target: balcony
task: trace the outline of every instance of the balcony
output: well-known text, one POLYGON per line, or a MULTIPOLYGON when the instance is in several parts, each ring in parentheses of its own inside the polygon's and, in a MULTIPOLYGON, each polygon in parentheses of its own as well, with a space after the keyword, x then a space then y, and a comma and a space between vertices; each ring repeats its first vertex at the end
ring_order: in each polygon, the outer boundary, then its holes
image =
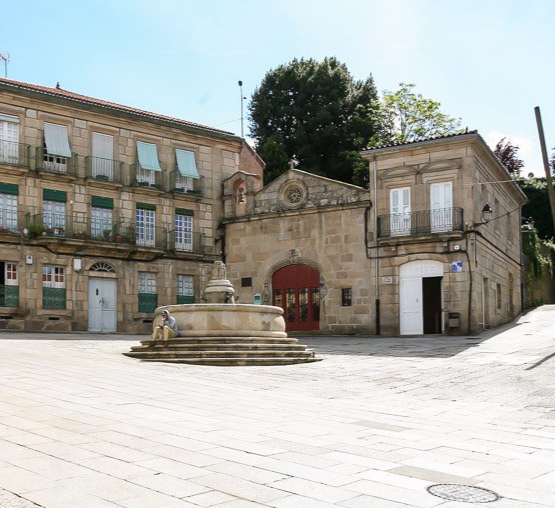
POLYGON ((123 162, 91 156, 85 156, 85 177, 102 181, 123 183, 123 162))
POLYGON ((2 140, 0 140, 0 164, 3 164, 15 166, 30 167, 30 159, 31 149, 30 145, 2 140))
POLYGON ((419 236, 463 231, 464 222, 463 219, 463 208, 445 208, 440 209, 420 211, 416 212, 382 215, 378 217, 377 232, 378 238, 415 237, 419 236))
POLYGON ((203 177, 195 178, 182 175, 179 171, 175 170, 170 175, 170 188, 173 192, 186 194, 196 196, 203 196, 203 177))
POLYGON ((65 157, 49 154, 44 148, 38 147, 36 149, 35 157, 36 171, 73 176, 78 176, 78 155, 73 153, 71 157, 65 157))
POLYGON ((153 170, 144 169, 138 163, 131 166, 131 177, 130 186, 139 187, 147 189, 162 190, 162 172, 153 170))
POLYGON ((14 208, 0 208, 0 234, 18 234, 27 226, 26 214, 13 209, 14 208))
POLYGON ((206 238, 204 234, 200 233, 184 234, 184 232, 172 230, 168 232, 169 243, 169 250, 173 251, 176 253, 182 253, 205 254, 209 253, 209 248, 206 244, 206 238))

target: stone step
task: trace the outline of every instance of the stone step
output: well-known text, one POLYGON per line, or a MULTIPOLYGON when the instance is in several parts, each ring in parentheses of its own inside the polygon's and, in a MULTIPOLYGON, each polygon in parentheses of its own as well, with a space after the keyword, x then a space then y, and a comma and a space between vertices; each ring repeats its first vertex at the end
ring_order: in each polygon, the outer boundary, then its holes
POLYGON ((282 344, 238 343, 226 343, 186 344, 177 344, 171 340, 167 347, 158 341, 154 346, 146 342, 140 346, 132 346, 131 350, 135 352, 146 351, 158 351, 162 349, 177 351, 222 351, 231 350, 235 351, 260 350, 262 349, 270 351, 305 351, 307 346, 299 344, 282 344))
POLYGON ((298 358, 284 357, 286 358, 265 357, 252 358, 189 358, 185 359, 181 358, 158 358, 142 359, 143 361, 154 362, 160 362, 178 364, 186 364, 206 366, 282 366, 321 361, 323 359, 314 357, 298 358))
MULTIPOLYGON (((213 344, 228 344, 239 343, 281 344, 297 344, 299 339, 288 337, 283 338, 267 337, 249 337, 209 336, 207 337, 179 337, 171 339, 171 343, 177 345, 204 344, 208 343, 213 344)), ((150 339, 145 339, 141 340, 141 344, 146 345, 150 343, 150 339)))
POLYGON ((314 351, 310 350, 295 351, 283 350, 271 350, 242 350, 200 351, 178 350, 172 350, 168 348, 163 348, 162 350, 154 351, 150 350, 134 351, 122 354, 127 356, 141 359, 164 358, 251 358, 263 357, 272 358, 282 358, 286 357, 301 358, 314 357, 314 351))

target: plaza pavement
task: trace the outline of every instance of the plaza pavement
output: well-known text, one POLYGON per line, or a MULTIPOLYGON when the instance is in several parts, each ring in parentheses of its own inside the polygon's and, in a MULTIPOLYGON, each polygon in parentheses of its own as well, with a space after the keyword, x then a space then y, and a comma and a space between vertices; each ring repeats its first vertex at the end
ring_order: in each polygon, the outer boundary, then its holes
POLYGON ((469 502, 449 501, 431 494, 425 489, 434 484, 457 484, 487 488, 502 497, 485 505, 497 508, 555 507, 555 306, 543 306, 521 317, 517 323, 476 337, 377 338, 351 337, 302 337, 301 342, 310 345, 324 360, 316 363, 277 367, 207 367, 141 362, 123 355, 140 337, 0 332, 0 508, 194 508, 203 507, 236 508, 272 507, 277 508, 458 508, 472 506, 469 502))

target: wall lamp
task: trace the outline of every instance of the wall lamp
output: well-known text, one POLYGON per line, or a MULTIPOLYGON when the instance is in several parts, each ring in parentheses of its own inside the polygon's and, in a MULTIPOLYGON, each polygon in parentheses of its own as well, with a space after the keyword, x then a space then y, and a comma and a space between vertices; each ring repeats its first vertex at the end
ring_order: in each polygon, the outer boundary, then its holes
POLYGON ((488 223, 491 219, 493 214, 493 210, 490 204, 486 203, 483 208, 481 214, 482 222, 474 223, 474 227, 477 227, 488 223))

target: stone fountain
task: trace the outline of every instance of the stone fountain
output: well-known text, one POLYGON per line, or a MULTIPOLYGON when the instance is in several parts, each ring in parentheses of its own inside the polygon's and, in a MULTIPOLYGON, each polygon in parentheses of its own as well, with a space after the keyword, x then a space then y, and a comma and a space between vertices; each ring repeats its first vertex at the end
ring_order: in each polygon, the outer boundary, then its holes
POLYGON ((160 306, 156 309, 154 324, 160 322, 162 310, 168 310, 177 322, 179 333, 178 337, 172 339, 167 347, 160 345, 152 346, 149 338, 141 341, 141 345, 132 347, 125 355, 147 361, 229 366, 264 365, 284 365, 319 361, 312 350, 298 343, 297 339, 287 337, 282 308, 268 305, 244 304, 237 303, 234 287, 227 278, 225 264, 217 260, 213 266, 211 278, 206 287, 203 300, 207 303, 160 306))

